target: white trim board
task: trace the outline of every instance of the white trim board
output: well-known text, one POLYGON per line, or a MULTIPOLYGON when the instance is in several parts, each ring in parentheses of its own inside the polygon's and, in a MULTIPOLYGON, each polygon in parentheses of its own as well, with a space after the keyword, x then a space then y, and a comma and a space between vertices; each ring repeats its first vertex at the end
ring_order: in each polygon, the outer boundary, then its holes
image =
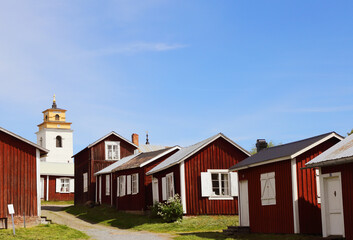
POLYGON ((168 150, 164 152, 162 152, 162 153, 147 161, 139 165, 141 166, 138 167, 142 167, 160 158, 161 157, 166 155, 177 149, 179 150, 182 148, 179 146, 175 146, 173 147, 168 150))
POLYGON ((186 198, 186 191, 185 174, 185 166, 184 161, 180 163, 180 180, 181 196, 180 195, 183 208, 183 213, 185 214, 187 213, 186 198))
POLYGON ((292 183, 292 192, 293 210, 293 214, 294 232, 295 234, 299 234, 300 232, 299 212, 299 208, 298 201, 299 200, 298 193, 297 176, 297 172, 296 167, 297 167, 296 162, 296 158, 292 158, 294 159, 291 159, 291 173, 292 179, 291 177, 292 183))

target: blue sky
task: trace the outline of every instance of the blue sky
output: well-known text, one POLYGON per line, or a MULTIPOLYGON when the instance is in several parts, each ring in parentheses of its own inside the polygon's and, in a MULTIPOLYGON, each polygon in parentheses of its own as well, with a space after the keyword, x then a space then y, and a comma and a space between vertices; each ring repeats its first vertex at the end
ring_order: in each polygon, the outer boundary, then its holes
POLYGON ((284 143, 332 131, 344 135, 353 128, 353 20, 353 1, 202 1, 128 0, 106 1, 61 1, 0 1, 0 126, 34 141, 38 125, 42 120, 42 111, 51 106, 52 94, 56 94, 58 107, 67 109, 67 120, 73 122, 74 136, 74 153, 112 130, 129 139, 133 132, 140 134, 140 143, 144 142, 144 134, 148 129, 151 144, 188 146, 221 131, 246 149, 250 149, 258 138, 265 138, 276 143, 284 143))

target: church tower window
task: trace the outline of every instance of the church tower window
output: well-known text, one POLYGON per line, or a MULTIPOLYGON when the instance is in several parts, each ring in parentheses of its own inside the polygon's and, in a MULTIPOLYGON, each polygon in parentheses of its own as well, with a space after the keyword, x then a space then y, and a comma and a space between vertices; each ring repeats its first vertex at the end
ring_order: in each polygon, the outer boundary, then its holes
POLYGON ((60 117, 57 113, 55 116, 55 120, 58 121, 59 121, 60 117))
POLYGON ((60 147, 61 149, 62 145, 62 137, 61 136, 57 136, 56 139, 56 147, 60 147))

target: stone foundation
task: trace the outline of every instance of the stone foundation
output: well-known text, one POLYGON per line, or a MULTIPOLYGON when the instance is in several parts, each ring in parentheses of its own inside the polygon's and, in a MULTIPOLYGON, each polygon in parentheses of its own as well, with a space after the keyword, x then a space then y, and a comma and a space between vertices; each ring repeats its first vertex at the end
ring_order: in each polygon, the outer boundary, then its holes
MULTIPOLYGON (((30 227, 38 225, 41 223, 41 218, 37 216, 25 216, 26 227, 30 227)), ((23 216, 14 216, 14 218, 15 228, 24 227, 24 220, 23 216)), ((7 228, 10 229, 12 228, 12 221, 11 216, 8 216, 7 219, 7 228)), ((4 223, 4 221, 0 221, 0 228, 5 228, 4 223)))

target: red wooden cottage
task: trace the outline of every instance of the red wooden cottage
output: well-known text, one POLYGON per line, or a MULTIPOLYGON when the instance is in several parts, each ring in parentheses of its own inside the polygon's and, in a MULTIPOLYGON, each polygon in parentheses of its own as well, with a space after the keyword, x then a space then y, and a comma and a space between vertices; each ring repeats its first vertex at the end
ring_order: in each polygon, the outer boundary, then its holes
POLYGON ((332 132, 298 141, 269 148, 264 140, 258 140, 257 145, 258 149, 258 153, 250 157, 230 168, 231 171, 237 170, 239 178, 239 194, 240 226, 250 226, 250 232, 273 233, 292 233, 315 234, 321 234, 320 195, 317 186, 317 177, 314 169, 302 169, 306 163, 340 141, 343 138, 336 133, 332 132))
POLYGON ((40 146, 5 129, 0 127, 0 219, 12 217, 8 213, 8 204, 13 204, 15 213, 15 223, 22 223, 24 213, 26 217, 26 222, 32 223, 36 223, 39 219, 41 211, 40 194, 40 170, 39 172, 40 157, 48 153, 48 150, 40 146))
POLYGON ((221 133, 218 134, 196 144, 188 147, 183 148, 152 169, 146 174, 153 175, 153 199, 160 201, 164 201, 176 194, 180 195, 182 202, 184 214, 190 215, 213 214, 238 214, 237 202, 238 190, 237 176, 236 172, 231 173, 227 172, 230 167, 246 158, 251 154, 221 133))
POLYGON ((351 135, 346 138, 306 164, 309 168, 318 168, 320 172, 321 202, 321 210, 322 222, 323 236, 326 237, 334 235, 344 237, 348 240, 353 240, 353 193, 352 189, 353 183, 353 135, 351 135))
MULTIPOLYGON (((127 156, 132 155, 137 152, 138 147, 135 143, 131 142, 113 131, 88 146, 73 156, 74 157, 75 171, 75 204, 84 204, 89 201, 93 202, 97 202, 96 189, 96 179, 94 175, 97 172, 123 158, 127 156)), ((133 133, 133 140, 135 135, 133 133)))
POLYGON ((147 176, 146 173, 154 167, 172 155, 181 148, 177 146, 160 150, 148 152, 144 152, 129 156, 122 159, 95 174, 98 178, 97 182, 98 186, 97 190, 98 202, 105 204, 114 205, 118 210, 127 211, 145 211, 153 204, 152 193, 152 176, 147 176))

